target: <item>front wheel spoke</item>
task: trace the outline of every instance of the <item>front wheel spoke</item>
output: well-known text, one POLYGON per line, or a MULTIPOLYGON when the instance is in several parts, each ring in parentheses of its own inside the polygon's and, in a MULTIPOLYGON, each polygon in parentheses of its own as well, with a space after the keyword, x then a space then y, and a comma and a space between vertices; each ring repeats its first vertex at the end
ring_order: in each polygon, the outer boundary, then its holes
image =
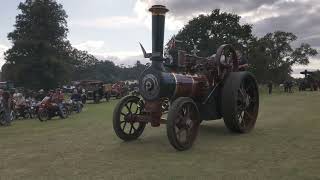
POLYGON ((131 133, 134 128, 132 123, 130 129, 129 134, 133 134, 131 133))
POLYGON ((132 124, 133 125, 133 129, 136 131, 140 126, 140 123, 138 122, 136 122, 132 124), (135 123, 139 124, 138 125, 137 129, 134 125, 135 125, 135 123))

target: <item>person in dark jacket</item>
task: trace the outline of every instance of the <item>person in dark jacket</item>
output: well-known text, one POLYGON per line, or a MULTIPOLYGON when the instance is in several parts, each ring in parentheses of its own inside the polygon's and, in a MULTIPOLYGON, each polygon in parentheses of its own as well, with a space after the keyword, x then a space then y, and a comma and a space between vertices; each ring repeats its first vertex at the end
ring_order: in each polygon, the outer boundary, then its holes
POLYGON ((273 85, 272 81, 269 81, 267 85, 268 85, 268 90, 269 94, 272 94, 273 85))
POLYGON ((81 94, 79 93, 77 93, 79 92, 75 89, 72 94, 71 96, 71 100, 76 101, 77 102, 82 100, 81 94))
POLYGON ((76 105, 76 109, 77 107, 76 111, 79 113, 81 111, 82 107, 82 98, 81 94, 76 90, 78 89, 74 89, 72 96, 71 94, 71 99, 76 105))

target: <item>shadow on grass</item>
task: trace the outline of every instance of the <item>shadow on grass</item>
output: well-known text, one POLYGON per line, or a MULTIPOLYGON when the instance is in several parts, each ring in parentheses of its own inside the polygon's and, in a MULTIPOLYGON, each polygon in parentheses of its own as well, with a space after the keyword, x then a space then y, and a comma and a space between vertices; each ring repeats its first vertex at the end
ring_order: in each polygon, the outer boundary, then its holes
POLYGON ((206 136, 208 135, 213 136, 227 136, 234 135, 234 133, 231 133, 223 124, 219 123, 215 123, 211 124, 207 123, 205 124, 201 124, 199 130, 200 134, 206 136))
MULTIPOLYGON (((146 134, 134 141, 125 142, 121 140, 118 141, 118 146, 115 146, 114 152, 123 153, 127 154, 131 152, 135 154, 138 152, 145 152, 148 154, 152 155, 151 151, 152 152, 171 154, 172 153, 176 154, 178 151, 173 148, 170 143, 167 137, 166 131, 160 131, 163 133, 154 133, 146 134)), ((199 134, 195 143, 194 146, 198 146, 197 140, 208 143, 207 146, 212 146, 217 143, 210 140, 213 139, 220 139, 221 141, 231 139, 230 137, 238 136, 240 134, 232 133, 225 127, 223 123, 204 123, 200 125, 199 134)), ((200 150, 194 147, 189 150, 183 152, 189 153, 200 150)))

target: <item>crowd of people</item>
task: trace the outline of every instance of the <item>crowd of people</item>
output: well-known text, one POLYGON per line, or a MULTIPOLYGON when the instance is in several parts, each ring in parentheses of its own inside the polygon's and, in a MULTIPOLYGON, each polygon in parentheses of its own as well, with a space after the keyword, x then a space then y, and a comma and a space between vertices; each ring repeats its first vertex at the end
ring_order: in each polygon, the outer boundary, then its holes
MULTIPOLYGON (((79 89, 74 89, 70 96, 70 100, 66 102, 66 97, 62 89, 58 88, 54 90, 45 91, 42 89, 37 92, 29 90, 17 90, 19 89, 6 90, 0 89, 0 100, 1 104, 0 113, 1 117, 0 118, 0 125, 7 126, 11 125, 12 121, 19 118, 30 118, 37 117, 38 113, 38 107, 44 99, 49 100, 49 103, 56 105, 61 113, 66 113, 67 106, 68 102, 76 102, 77 104, 81 103, 81 95, 79 89)), ((75 106, 75 112, 79 112, 83 105, 75 106)))

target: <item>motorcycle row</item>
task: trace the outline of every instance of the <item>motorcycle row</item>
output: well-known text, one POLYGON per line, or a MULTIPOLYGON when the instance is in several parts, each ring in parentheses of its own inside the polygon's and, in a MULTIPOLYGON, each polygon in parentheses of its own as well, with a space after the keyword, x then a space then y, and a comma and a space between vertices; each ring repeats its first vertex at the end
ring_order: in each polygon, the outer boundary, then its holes
MULTIPOLYGON (((29 119, 38 118, 41 122, 49 120, 55 117, 60 117, 62 120, 74 113, 80 113, 84 106, 81 100, 81 95, 76 92, 76 91, 72 93, 71 97, 66 100, 61 90, 56 90, 55 92, 51 91, 47 94, 44 94, 43 90, 41 90, 38 97, 32 98, 34 97, 29 97, 25 99, 21 93, 16 93, 12 95, 11 105, 10 112, 10 121, 18 120, 23 119, 29 119)), ((0 125, 5 125, 1 122, 6 122, 4 115, 0 116, 0 125)), ((5 114, 5 109, 1 102, 0 113, 1 114, 5 114)))

